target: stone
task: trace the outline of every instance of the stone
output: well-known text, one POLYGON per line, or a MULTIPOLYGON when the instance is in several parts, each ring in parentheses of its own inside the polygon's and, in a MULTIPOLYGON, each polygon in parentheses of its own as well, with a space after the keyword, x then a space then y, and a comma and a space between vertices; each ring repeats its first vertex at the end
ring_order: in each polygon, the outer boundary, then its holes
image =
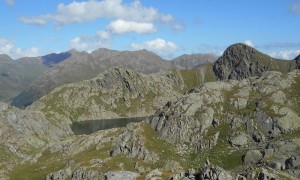
POLYGON ((293 156, 291 157, 286 160, 285 164, 287 169, 294 169, 300 167, 300 154, 299 154, 295 156, 293 156))
POLYGON ((229 141, 232 146, 237 147, 245 147, 248 143, 248 135, 242 132, 236 132, 236 133, 230 136, 229 141))
POLYGON ((266 170, 267 169, 262 169, 262 170, 258 175, 258 180, 276 180, 277 178, 276 174, 271 173, 266 170))
POLYGON ((118 180, 122 179, 131 180, 135 180, 139 175, 137 173, 128 171, 110 171, 106 173, 105 174, 106 180, 118 180))
POLYGON ((258 150, 249 150, 246 154, 244 158, 243 159, 244 164, 246 165, 257 164, 263 157, 262 153, 258 150))
POLYGON ((62 170, 60 170, 60 171, 52 173, 50 173, 50 174, 46 176, 46 180, 66 180, 68 175, 67 175, 66 171, 62 170))
POLYGON ((155 169, 151 171, 146 175, 145 180, 150 180, 155 179, 161 177, 162 173, 159 169, 155 169))
POLYGON ((231 106, 236 107, 234 108, 241 109, 246 108, 248 102, 248 98, 240 98, 234 99, 236 98, 232 98, 230 99, 231 103, 231 106))
POLYGON ((279 109, 279 114, 284 116, 278 119, 278 124, 281 129, 285 132, 288 132, 292 130, 296 130, 300 128, 300 116, 299 116, 289 108, 287 107, 283 107, 279 109))
POLYGON ((274 93, 273 93, 271 97, 271 100, 275 103, 280 104, 284 104, 286 100, 286 97, 283 91, 278 91, 274 93))

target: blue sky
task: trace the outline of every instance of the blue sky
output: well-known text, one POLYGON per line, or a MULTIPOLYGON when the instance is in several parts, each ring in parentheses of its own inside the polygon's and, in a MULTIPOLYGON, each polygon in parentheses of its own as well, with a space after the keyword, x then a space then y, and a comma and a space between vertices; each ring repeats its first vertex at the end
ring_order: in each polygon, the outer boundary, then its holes
POLYGON ((25 0, 0 0, 0 54, 7 54, 14 58, 26 56, 36 56, 48 54, 54 52, 62 52, 74 48, 80 51, 90 52, 101 47, 119 50, 130 50, 147 49, 156 53, 165 58, 170 59, 182 54, 201 53, 214 53, 219 55, 231 44, 240 42, 248 44, 271 56, 287 59, 291 59, 300 53, 300 0, 254 0, 250 1, 236 0, 191 0, 187 1, 179 0, 91 0, 63 1, 55 0, 47 1, 25 0))

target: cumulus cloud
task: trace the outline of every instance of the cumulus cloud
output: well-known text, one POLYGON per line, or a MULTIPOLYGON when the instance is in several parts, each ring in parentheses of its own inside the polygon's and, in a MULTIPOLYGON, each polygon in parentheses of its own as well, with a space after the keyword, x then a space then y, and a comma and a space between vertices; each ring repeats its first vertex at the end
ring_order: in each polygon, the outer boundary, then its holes
POLYGON ((296 57, 300 54, 300 50, 285 50, 287 51, 282 51, 270 53, 269 55, 276 58, 290 60, 290 59, 294 59, 296 57))
POLYGON ((147 33, 152 33, 156 31, 156 30, 153 24, 151 23, 142 23, 131 21, 125 21, 120 19, 112 22, 108 25, 108 29, 113 33, 118 34, 122 34, 126 33, 133 32, 140 34, 147 33))
POLYGON ((251 40, 247 40, 243 43, 251 47, 254 47, 255 46, 253 42, 251 40))
POLYGON ((23 23, 27 24, 38 25, 44 25, 48 22, 44 19, 39 17, 21 17, 19 18, 23 23))
POLYGON ((296 3, 298 4, 295 4, 290 7, 290 11, 293 13, 298 14, 300 14, 300 3, 296 3))
POLYGON ((23 49, 18 47, 17 48, 14 41, 11 41, 0 37, 0 54, 6 54, 13 58, 28 57, 35 57, 40 55, 39 49, 36 47, 32 47, 27 49, 23 49))
POLYGON ((73 38, 70 43, 70 47, 78 50, 81 51, 91 52, 99 48, 109 48, 111 43, 111 36, 109 32, 105 31, 99 31, 96 33, 97 34, 92 36, 88 35, 82 36, 73 38))
POLYGON ((14 0, 6 0, 6 3, 10 5, 13 5, 14 4, 14 0))
POLYGON ((129 46, 131 46, 131 49, 135 50, 146 49, 155 53, 159 55, 164 58, 166 58, 168 59, 173 57, 173 53, 178 49, 175 43, 158 38, 158 39, 147 41, 146 41, 142 43, 133 43, 129 46))
POLYGON ((21 17, 20 20, 24 23, 28 24, 39 25, 44 24, 50 21, 60 26, 76 23, 88 22, 93 21, 97 19, 103 18, 112 19, 122 19, 126 21, 144 22, 148 22, 160 21, 165 23, 169 23, 174 22, 173 16, 169 14, 162 14, 156 9, 152 7, 144 7, 139 0, 136 0, 130 4, 126 4, 121 1, 123 0, 105 0, 101 1, 93 0, 81 2, 74 1, 71 3, 66 5, 61 2, 57 7, 57 12, 54 14, 49 14, 37 16, 29 17, 21 17))

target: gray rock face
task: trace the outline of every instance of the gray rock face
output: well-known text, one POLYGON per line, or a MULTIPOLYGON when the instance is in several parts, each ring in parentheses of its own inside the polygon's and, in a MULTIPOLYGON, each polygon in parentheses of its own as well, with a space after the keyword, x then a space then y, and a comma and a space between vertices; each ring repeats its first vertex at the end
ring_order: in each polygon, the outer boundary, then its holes
POLYGON ((5 144, 12 152, 23 158, 27 155, 22 153, 25 151, 29 151, 35 149, 40 148, 44 146, 49 142, 55 142, 62 138, 73 134, 68 124, 68 121, 58 121, 54 118, 52 122, 46 118, 45 114, 39 111, 22 110, 12 107, 0 102, 0 133, 1 137, 0 142, 1 144, 5 144))
POLYGON ((222 168, 217 166, 207 165, 207 166, 201 169, 200 174, 200 180, 210 179, 213 180, 230 180, 234 179, 230 173, 226 171, 222 168))
POLYGON ((247 152, 244 158, 244 164, 247 165, 255 164, 259 162, 263 157, 263 156, 259 150, 251 150, 247 152))
POLYGON ((92 170, 87 170, 83 168, 81 168, 73 172, 71 176, 71 180, 104 180, 105 178, 104 179, 104 174, 100 172, 92 170))
POLYGON ((111 153, 112 156, 122 155, 126 155, 128 157, 132 158, 136 157, 145 161, 151 162, 155 162, 158 160, 158 156, 154 153, 149 151, 145 146, 145 139, 141 136, 137 135, 143 130, 140 127, 141 123, 131 123, 126 126, 126 128, 120 137, 119 141, 117 141, 116 145, 113 149, 111 153))
POLYGON ((75 180, 103 180, 105 179, 105 175, 102 173, 97 171, 91 170, 89 170, 85 168, 80 168, 72 171, 70 168, 68 168, 66 169, 51 173, 46 176, 46 180, 68 180, 66 179, 75 180))
POLYGON ((138 174, 133 172, 127 171, 110 171, 106 173, 105 176, 107 180, 118 180, 122 179, 131 180, 135 180, 138 175, 138 174))
POLYGON ((282 134, 300 129, 299 125, 300 117, 291 109, 298 106, 299 97, 291 98, 285 94, 296 92, 295 85, 297 79, 300 75, 300 71, 296 70, 287 74, 286 76, 279 72, 264 72, 260 78, 249 78, 242 81, 216 82, 207 83, 203 84, 187 94, 173 102, 169 103, 157 111, 154 115, 146 120, 160 135, 164 139, 172 143, 186 143, 199 150, 204 149, 210 149, 214 147, 218 140, 218 132, 213 128, 223 127, 229 125, 232 129, 231 134, 227 137, 231 145, 238 148, 255 146, 258 143, 262 144, 269 140, 282 134), (245 92, 240 91, 245 90, 245 92))
POLYGON ((56 172, 51 173, 46 176, 46 180, 66 180, 68 176, 67 172, 65 170, 61 170, 56 172))
POLYGON ((242 132, 238 132, 234 134, 229 137, 229 142, 230 142, 232 146, 237 147, 246 147, 249 141, 249 139, 248 135, 242 132))
POLYGON ((215 63, 213 69, 216 74, 220 80, 239 79, 244 79, 250 77, 263 75, 261 74, 265 71, 276 70, 283 72, 288 72, 291 68, 294 69, 293 65, 295 61, 280 61, 271 57, 266 55, 259 52, 253 48, 244 44, 234 44, 227 48, 223 54, 215 63))

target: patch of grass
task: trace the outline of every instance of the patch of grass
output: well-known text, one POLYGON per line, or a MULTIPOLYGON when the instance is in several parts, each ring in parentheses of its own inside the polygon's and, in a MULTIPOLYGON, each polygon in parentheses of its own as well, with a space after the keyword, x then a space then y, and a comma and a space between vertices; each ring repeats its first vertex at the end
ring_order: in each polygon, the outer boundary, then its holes
POLYGON ((283 134, 277 138, 280 139, 291 139, 300 138, 300 130, 295 130, 297 131, 291 131, 287 133, 283 134))
POLYGON ((184 81, 185 87, 184 91, 189 90, 200 85, 200 79, 199 70, 197 69, 192 69, 188 70, 180 70, 180 73, 184 81))
POLYGON ((21 165, 16 166, 13 171, 9 174, 10 179, 22 179, 26 180, 37 179, 45 179, 46 175, 52 172, 57 171, 65 167, 66 161, 63 160, 60 154, 56 153, 50 153, 49 151, 45 151, 42 156, 42 157, 39 158, 37 163, 30 164, 32 163, 28 162, 27 162, 21 165))

